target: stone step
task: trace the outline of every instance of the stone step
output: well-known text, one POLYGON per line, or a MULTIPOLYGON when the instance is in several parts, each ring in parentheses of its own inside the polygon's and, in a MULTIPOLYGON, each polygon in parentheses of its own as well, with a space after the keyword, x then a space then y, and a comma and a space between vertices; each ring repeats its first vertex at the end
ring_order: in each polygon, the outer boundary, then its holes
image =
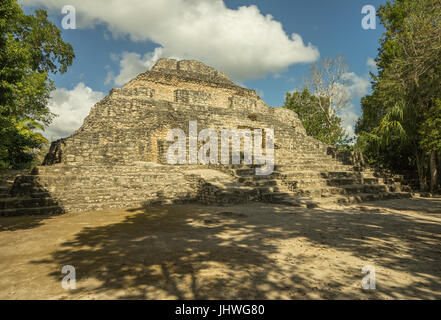
MULTIPOLYGON (((149 183, 153 181, 157 181, 163 178, 170 177, 170 175, 164 174, 140 173, 138 174, 131 174, 109 175, 104 174, 100 175, 65 175, 61 176, 49 175, 45 175, 39 176, 37 180, 41 183, 60 184, 68 184, 71 186, 79 185, 85 182, 93 182, 102 183, 106 182, 124 185, 128 183, 149 183)), ((171 179, 166 179, 171 181, 171 179)))
POLYGON ((297 199, 298 197, 293 194, 292 192, 281 190, 282 191, 270 192, 262 192, 261 195, 261 200, 267 202, 273 203, 277 203, 279 201, 289 201, 294 203, 297 199))
POLYGON ((284 191, 286 189, 281 186, 268 186, 270 187, 262 186, 258 186, 253 188, 254 189, 260 194, 272 193, 284 191))
MULTIPOLYGON (((312 144, 308 142, 294 141, 297 139, 293 139, 287 144, 282 144, 275 150, 279 150, 285 152, 293 152, 293 149, 305 150, 310 152, 321 153, 325 153, 329 152, 327 147, 325 148, 315 144, 314 143, 312 144)), ((274 142, 277 144, 277 141, 274 142)))
POLYGON ((280 179, 277 177, 279 176, 274 174, 268 175, 257 175, 255 174, 255 170, 254 169, 252 170, 248 171, 253 173, 249 175, 236 175, 235 172, 237 171, 233 170, 228 170, 228 172, 231 176, 236 177, 237 181, 241 183, 244 182, 252 180, 275 180, 280 179))
POLYGON ((316 148, 309 146, 296 147, 288 148, 285 145, 282 150, 282 148, 277 148, 277 143, 275 149, 275 154, 277 158, 277 155, 284 157, 297 157, 302 155, 317 156, 329 156, 327 152, 327 150, 323 149, 316 148))
POLYGON ((198 196, 198 201, 208 204, 218 203, 219 204, 230 204, 247 203, 251 201, 257 201, 259 198, 259 192, 256 188, 238 187, 237 188, 219 189, 211 189, 209 192, 205 191, 198 196))
POLYGON ((0 200, 0 210, 18 208, 22 208, 43 207, 48 207, 55 206, 57 205, 56 201, 51 198, 45 198, 25 197, 10 197, 12 198, 4 199, 0 200))
MULTIPOLYGON (((287 141, 280 141, 279 139, 279 145, 283 145, 283 150, 294 152, 298 151, 303 152, 312 152, 310 151, 321 153, 325 153, 325 155, 328 151, 328 147, 320 147, 308 144, 298 144, 298 141, 293 140, 287 141)), ((277 140, 275 140, 275 144, 277 145, 277 140)), ((282 149, 277 149, 280 150, 282 149)))
POLYGON ((411 198, 412 194, 409 192, 383 192, 379 193, 374 193, 376 194, 368 193, 362 193, 354 194, 347 196, 339 196, 327 198, 317 199, 317 203, 319 206, 323 206, 327 204, 335 204, 346 205, 353 204, 371 201, 387 200, 394 199, 400 199, 411 198))
MULTIPOLYGON (((43 192, 46 191, 46 186, 56 186, 61 190, 74 190, 86 188, 96 188, 112 186, 126 187, 126 186, 143 188, 151 186, 153 184, 162 184, 174 185, 176 180, 171 178, 169 174, 157 174, 148 173, 144 174, 138 174, 112 175, 108 174, 98 175, 52 175, 30 176, 22 176, 19 181, 16 182, 16 186, 23 190, 31 189, 35 191, 43 192)), ((182 173, 178 178, 184 179, 182 173)))
POLYGON ((42 167, 38 167, 38 171, 34 175, 56 176, 73 175, 80 175, 84 174, 91 175, 108 175, 109 173, 132 174, 141 174, 146 173, 150 174, 154 173, 161 174, 165 174, 168 172, 183 168, 180 166, 174 166, 142 167, 136 167, 126 166, 121 166, 108 167, 96 166, 83 166, 79 167, 75 166, 42 167))
POLYGON ((292 152, 288 153, 281 153, 278 151, 275 152, 275 157, 276 161, 290 160, 301 159, 331 159, 329 160, 335 159, 330 156, 324 153, 316 153, 308 152, 296 153, 292 152))
POLYGON ((307 197, 300 197, 293 194, 289 192, 280 192, 276 193, 269 193, 264 195, 262 200, 266 202, 290 206, 308 208, 314 208, 318 207, 317 201, 316 203, 313 198, 307 197))
MULTIPOLYGON (((233 175, 237 177, 244 176, 249 176, 256 175, 256 177, 260 177, 257 175, 256 174, 256 169, 254 168, 243 168, 239 169, 232 169, 230 170, 233 175)), ((262 177, 269 177, 270 175, 266 176, 259 176, 262 177)))
POLYGON ((324 187, 314 188, 294 189, 290 189, 296 196, 311 197, 315 198, 328 197, 332 197, 338 195, 347 195, 361 193, 376 193, 389 192, 389 187, 385 185, 349 185, 345 186, 343 185, 338 187, 324 187))
POLYGON ((9 198, 10 196, 9 191, 7 192, 0 192, 0 199, 9 198))
POLYGON ((284 159, 286 160, 279 161, 275 161, 276 164, 281 165, 312 165, 316 164, 337 165, 341 165, 342 163, 338 161, 331 159, 284 159))
POLYGON ((146 174, 150 175, 154 174, 161 175, 166 175, 174 171, 179 173, 185 170, 192 170, 201 168, 216 169, 222 170, 223 169, 231 169, 250 168, 261 167, 261 165, 254 164, 252 165, 247 165, 243 164, 215 165, 184 165, 162 166, 157 165, 156 167, 132 166, 116 166, 112 167, 94 166, 83 166, 79 167, 75 166, 69 166, 37 167, 37 170, 34 175, 49 176, 59 177, 61 176, 84 175, 92 176, 125 175, 135 175, 146 174))
POLYGON ((326 157, 292 157, 294 158, 275 159, 274 163, 277 164, 284 164, 303 163, 327 163, 338 164, 342 164, 342 162, 326 157))
POLYGON ((363 184, 367 185, 384 184, 383 179, 379 178, 362 178, 355 177, 351 178, 332 178, 326 179, 320 178, 316 178, 301 180, 290 180, 288 179, 283 182, 288 185, 292 188, 300 189, 305 188, 317 187, 330 186, 339 186, 346 185, 363 184))
MULTIPOLYGON (((274 165, 274 174, 281 175, 285 174, 285 172, 297 172, 301 171, 301 172, 314 170, 319 172, 322 171, 348 171, 353 167, 337 164, 333 165, 319 164, 287 164, 283 165, 274 165)), ((240 169, 232 169, 233 174, 237 176, 247 176, 251 175, 256 174, 256 170, 253 168, 242 168, 240 169)))
MULTIPOLYGON (((131 183, 134 181, 140 183, 147 183, 156 179, 162 179, 162 177, 169 177, 170 173, 168 172, 135 172, 125 173, 117 172, 113 173, 100 171, 101 172, 89 172, 90 173, 83 172, 68 174, 46 174, 39 175, 39 181, 44 184, 47 183, 60 185, 65 184, 74 185, 92 181, 101 182, 106 181, 114 183, 124 183, 124 181, 131 183)), ((265 176, 257 176, 255 167, 261 167, 258 165, 234 165, 221 167, 222 171, 225 171, 234 176, 256 176, 256 180, 260 178, 265 179, 280 175, 285 176, 289 175, 296 177, 299 171, 303 172, 312 168, 317 168, 322 170, 320 171, 333 170, 343 170, 347 171, 347 166, 339 165, 324 165, 320 164, 316 165, 309 165, 288 164, 284 165, 276 165, 273 174, 265 176)), ((178 172, 177 174, 182 174, 182 172, 178 172)), ((196 167, 188 167, 193 169, 196 167)), ((302 176, 300 172, 298 176, 302 176)), ((32 177, 36 176, 28 176, 32 177)))
MULTIPOLYGON (((19 199, 24 198, 32 199, 38 202, 46 198, 62 200, 65 203, 69 203, 77 201, 84 202, 92 202, 94 198, 96 201, 109 200, 122 201, 126 199, 135 199, 140 200, 147 199, 150 197, 157 197, 158 192, 149 192, 148 188, 138 187, 134 186, 130 188, 121 187, 93 188, 93 186, 78 188, 70 188, 67 186, 63 189, 61 185, 56 192, 50 192, 46 190, 42 191, 39 189, 30 190, 28 194, 24 197, 18 197, 19 199)), ((194 190, 189 187, 186 189, 181 189, 169 192, 169 195, 178 197, 187 196, 194 190)), ((172 188, 173 184, 168 187, 172 188)))
POLYGON ((361 193, 344 196, 336 196, 325 198, 307 198, 294 196, 288 193, 279 193, 265 194, 263 200, 268 202, 299 207, 314 208, 334 204, 346 205, 371 201, 394 199, 412 198, 412 194, 408 192, 383 192, 381 193, 361 193))
POLYGON ((352 167, 352 166, 345 165, 339 164, 323 164, 318 163, 314 164, 290 164, 280 165, 276 164, 274 167, 274 170, 279 172, 290 171, 351 171, 352 167))
POLYGON ((251 183, 258 183, 256 182, 263 183, 269 183, 276 182, 277 184, 277 179, 273 179, 275 178, 272 176, 268 176, 248 175, 244 175, 246 176, 241 176, 237 177, 237 181, 240 183, 244 184, 251 183))
POLYGON ((0 198, 1 196, 5 196, 9 195, 9 191, 11 186, 9 185, 7 186, 0 186, 0 198))
POLYGON ((4 209, 0 210, 0 216, 6 216, 10 217, 14 216, 43 215, 55 215, 64 213, 64 211, 61 207, 57 206, 50 206, 48 207, 37 207, 23 208, 19 207, 19 208, 4 209))
POLYGON ((107 196, 103 198, 97 197, 93 199, 93 201, 82 198, 69 198, 63 199, 63 205, 61 206, 56 205, 54 200, 50 198, 37 199, 29 198, 15 198, 5 202, 0 202, 0 216, 11 216, 34 215, 57 214, 66 211, 74 211, 78 212, 105 209, 120 208, 135 207, 139 207, 151 204, 178 204, 193 202, 195 201, 195 197, 187 197, 183 194, 182 196, 171 199, 159 199, 156 197, 149 199, 143 195, 136 198, 132 197, 128 199, 124 198, 107 196))
POLYGON ((75 204, 68 203, 62 207, 58 206, 38 207, 32 207, 28 208, 24 207, 20 207, 0 210, 0 216, 14 216, 37 215, 52 215, 64 213, 65 211, 80 212, 107 209, 129 208, 127 206, 134 208, 142 207, 155 204, 182 204, 194 202, 195 198, 181 198, 177 199, 160 199, 136 201, 113 201, 94 203, 73 203, 75 204))
MULTIPOLYGON (((24 196, 22 196, 22 198, 25 197, 38 199, 45 198, 54 198, 50 195, 52 194, 46 190, 41 190, 36 188, 35 190, 31 190, 30 193, 29 193, 24 196)), ((16 198, 12 196, 11 196, 10 198, 16 198)))
POLYGON ((377 178, 370 172, 348 171, 282 171, 279 176, 286 179, 304 179, 302 180, 309 179, 318 179, 322 178, 322 179, 345 178, 377 178))
POLYGON ((110 209, 123 209, 130 208, 134 209, 139 208, 143 208, 150 205, 160 205, 179 204, 183 204, 195 202, 195 198, 183 198, 176 199, 150 199, 139 201, 105 201, 93 203, 84 203, 66 204, 63 208, 68 212, 82 212, 99 210, 110 209))
MULTIPOLYGON (((63 176, 80 175, 97 176, 122 175, 161 174, 169 174, 170 171, 174 171, 179 172, 186 169, 190 170, 196 168, 209 168, 222 169, 249 168, 259 167, 262 165, 245 165, 244 163, 236 165, 231 164, 227 165, 188 165, 166 166, 130 166, 120 165, 112 167, 94 166, 83 166, 79 167, 75 166, 58 166, 38 167, 34 173, 46 176, 63 176)), ((340 170, 344 168, 348 169, 352 169, 353 166, 343 165, 338 161, 331 159, 326 159, 326 161, 319 161, 312 159, 303 159, 296 161, 288 161, 285 163, 279 164, 276 162, 275 168, 294 166, 296 170, 310 168, 310 170, 315 170, 322 168, 329 171, 333 168, 340 170)))
POLYGON ((242 182, 245 186, 263 187, 267 187, 278 186, 282 184, 281 181, 266 179, 268 180, 264 180, 260 179, 262 180, 253 180, 242 182))

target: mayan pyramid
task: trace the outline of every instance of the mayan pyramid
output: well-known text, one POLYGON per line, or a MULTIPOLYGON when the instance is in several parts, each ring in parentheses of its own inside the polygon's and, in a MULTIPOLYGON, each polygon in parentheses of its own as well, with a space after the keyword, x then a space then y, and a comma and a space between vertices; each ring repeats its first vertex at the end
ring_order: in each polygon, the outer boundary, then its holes
POLYGON ((255 91, 238 86, 231 81, 227 75, 197 61, 160 59, 151 70, 139 75, 121 88, 112 89, 106 97, 95 105, 81 127, 70 137, 53 142, 43 164, 33 169, 30 174, 19 176, 10 189, 2 191, 0 202, 0 215, 37 214, 95 210, 110 208, 131 208, 153 204, 198 202, 210 204, 241 203, 260 201, 298 206, 313 206, 328 203, 349 203, 398 197, 409 197, 410 193, 402 192, 399 182, 389 181, 374 175, 370 169, 361 169, 355 162, 341 156, 328 146, 307 135, 296 113, 286 109, 267 106, 255 91), (188 133, 189 121, 197 121, 199 131, 205 128, 217 130, 227 129, 274 130, 275 164, 273 174, 260 176, 255 174, 255 164, 242 163, 233 165, 193 164, 172 165, 167 163, 166 152, 171 142, 165 138, 171 129, 179 128, 188 133))

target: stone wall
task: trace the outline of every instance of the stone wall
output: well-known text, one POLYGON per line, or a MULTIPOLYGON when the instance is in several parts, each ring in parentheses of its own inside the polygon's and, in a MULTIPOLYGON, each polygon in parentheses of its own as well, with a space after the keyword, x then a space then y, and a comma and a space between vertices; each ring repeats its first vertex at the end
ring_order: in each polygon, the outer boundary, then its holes
POLYGON ((173 88, 168 85, 170 93, 169 100, 162 100, 164 94, 159 87, 154 88, 144 87, 140 88, 132 87, 125 87, 121 89, 113 89, 108 96, 94 106, 89 115, 85 120, 83 126, 70 137, 53 143, 51 150, 44 161, 45 165, 60 163, 72 165, 91 164, 107 164, 130 163, 134 161, 158 161, 158 140, 164 140, 167 132, 173 128, 179 128, 188 133, 188 121, 198 121, 199 130, 206 128, 217 129, 246 127, 251 128, 276 128, 281 132, 292 132, 298 135, 297 139, 306 138, 306 133, 296 114, 290 110, 268 107, 258 97, 250 98, 239 96, 230 96, 231 92, 227 92, 220 89, 213 95, 205 91, 201 91, 173 88), (215 101, 221 96, 226 105, 218 106, 215 101))
POLYGON ((166 202, 183 203, 197 200, 198 191, 191 182, 186 179, 180 168, 169 166, 163 166, 152 163, 136 162, 129 166, 70 166, 60 165, 39 167, 33 171, 31 175, 25 175, 17 178, 11 191, 12 196, 25 196, 31 194, 45 193, 50 197, 51 201, 61 204, 65 211, 82 211, 97 210, 105 208, 115 208, 138 207, 158 202, 166 202))

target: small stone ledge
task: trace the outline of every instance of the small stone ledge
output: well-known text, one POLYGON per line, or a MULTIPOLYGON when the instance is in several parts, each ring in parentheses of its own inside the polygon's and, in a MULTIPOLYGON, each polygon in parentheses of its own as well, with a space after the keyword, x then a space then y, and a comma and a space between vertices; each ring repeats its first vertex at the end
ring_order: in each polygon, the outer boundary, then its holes
POLYGON ((134 97, 137 97, 142 96, 143 98, 147 98, 151 99, 154 98, 155 92, 155 90, 150 88, 142 87, 127 88, 123 87, 124 88, 114 88, 110 90, 109 95, 112 96, 134 97))
POLYGON ((191 104, 209 106, 212 104, 211 97, 212 96, 208 93, 203 91, 187 90, 186 90, 179 89, 174 91, 175 101, 176 103, 189 104, 191 104))

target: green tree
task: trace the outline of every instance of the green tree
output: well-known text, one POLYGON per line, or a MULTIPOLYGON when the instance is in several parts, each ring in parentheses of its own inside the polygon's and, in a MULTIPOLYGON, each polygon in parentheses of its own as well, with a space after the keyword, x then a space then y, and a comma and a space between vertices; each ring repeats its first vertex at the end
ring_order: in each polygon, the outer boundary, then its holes
POLYGON ((308 88, 305 88, 302 92, 296 91, 292 93, 288 92, 286 96, 284 107, 297 113, 308 135, 312 136, 325 143, 336 146, 347 147, 351 140, 347 135, 341 124, 341 119, 336 114, 328 116, 323 110, 322 106, 326 106, 327 101, 323 98, 319 98, 311 94, 308 88))
POLYGON ((439 176, 436 161, 437 163, 436 154, 441 155, 441 99, 436 99, 433 104, 429 109, 424 116, 425 118, 419 129, 419 133, 421 137, 420 144, 421 147, 426 153, 430 158, 431 177, 431 181, 430 188, 432 192, 437 188, 438 184, 438 178, 439 176))
POLYGON ((32 130, 37 129, 43 130, 43 127, 37 122, 31 119, 14 120, 13 118, 8 118, 0 117, 0 139, 2 142, 0 145, 0 152, 1 166, 7 168, 22 168, 32 161, 34 156, 40 147, 48 141, 39 133, 32 130))
MULTIPOLYGON (((400 152, 410 152, 409 163, 415 164, 418 170, 421 190, 426 188, 426 182, 427 152, 432 153, 430 158, 436 158, 435 150, 427 150, 427 144, 421 143, 424 138, 425 131, 421 131, 422 124, 434 115, 429 112, 435 98, 440 96, 439 85, 441 81, 441 14, 441 0, 398 0, 388 3, 379 9, 379 17, 386 30, 380 42, 379 54, 376 60, 379 70, 378 77, 373 76, 373 93, 362 100, 362 116, 357 123, 356 133, 360 135, 356 145, 375 157, 373 150, 379 146, 384 150, 388 150, 388 155, 392 157, 387 159, 379 157, 377 152, 377 159, 389 166, 393 163, 393 157, 401 156, 400 152)), ((434 168, 432 160, 430 165, 432 181, 434 179, 434 168)))
POLYGON ((2 125, 2 134, 0 144, 0 166, 18 166, 21 161, 30 158, 23 154, 38 146, 39 142, 43 143, 42 136, 33 131, 50 123, 54 116, 47 106, 50 92, 54 89, 54 85, 49 76, 58 72, 64 73, 73 62, 74 54, 72 46, 62 40, 60 30, 48 20, 47 12, 43 10, 36 10, 34 15, 26 15, 15 0, 3 0, 0 5, 0 121, 2 125), (19 147, 14 150, 10 147, 16 142, 19 147), (29 129, 25 131, 23 125, 29 129))
POLYGON ((299 116, 308 134, 325 143, 342 148, 350 148, 351 138, 349 138, 345 130, 342 128, 340 114, 349 106, 350 96, 345 87, 348 81, 346 75, 348 67, 343 56, 339 56, 332 58, 322 58, 311 66, 309 78, 305 82, 303 91, 297 91, 293 93, 287 93, 284 107, 295 111, 299 116))

